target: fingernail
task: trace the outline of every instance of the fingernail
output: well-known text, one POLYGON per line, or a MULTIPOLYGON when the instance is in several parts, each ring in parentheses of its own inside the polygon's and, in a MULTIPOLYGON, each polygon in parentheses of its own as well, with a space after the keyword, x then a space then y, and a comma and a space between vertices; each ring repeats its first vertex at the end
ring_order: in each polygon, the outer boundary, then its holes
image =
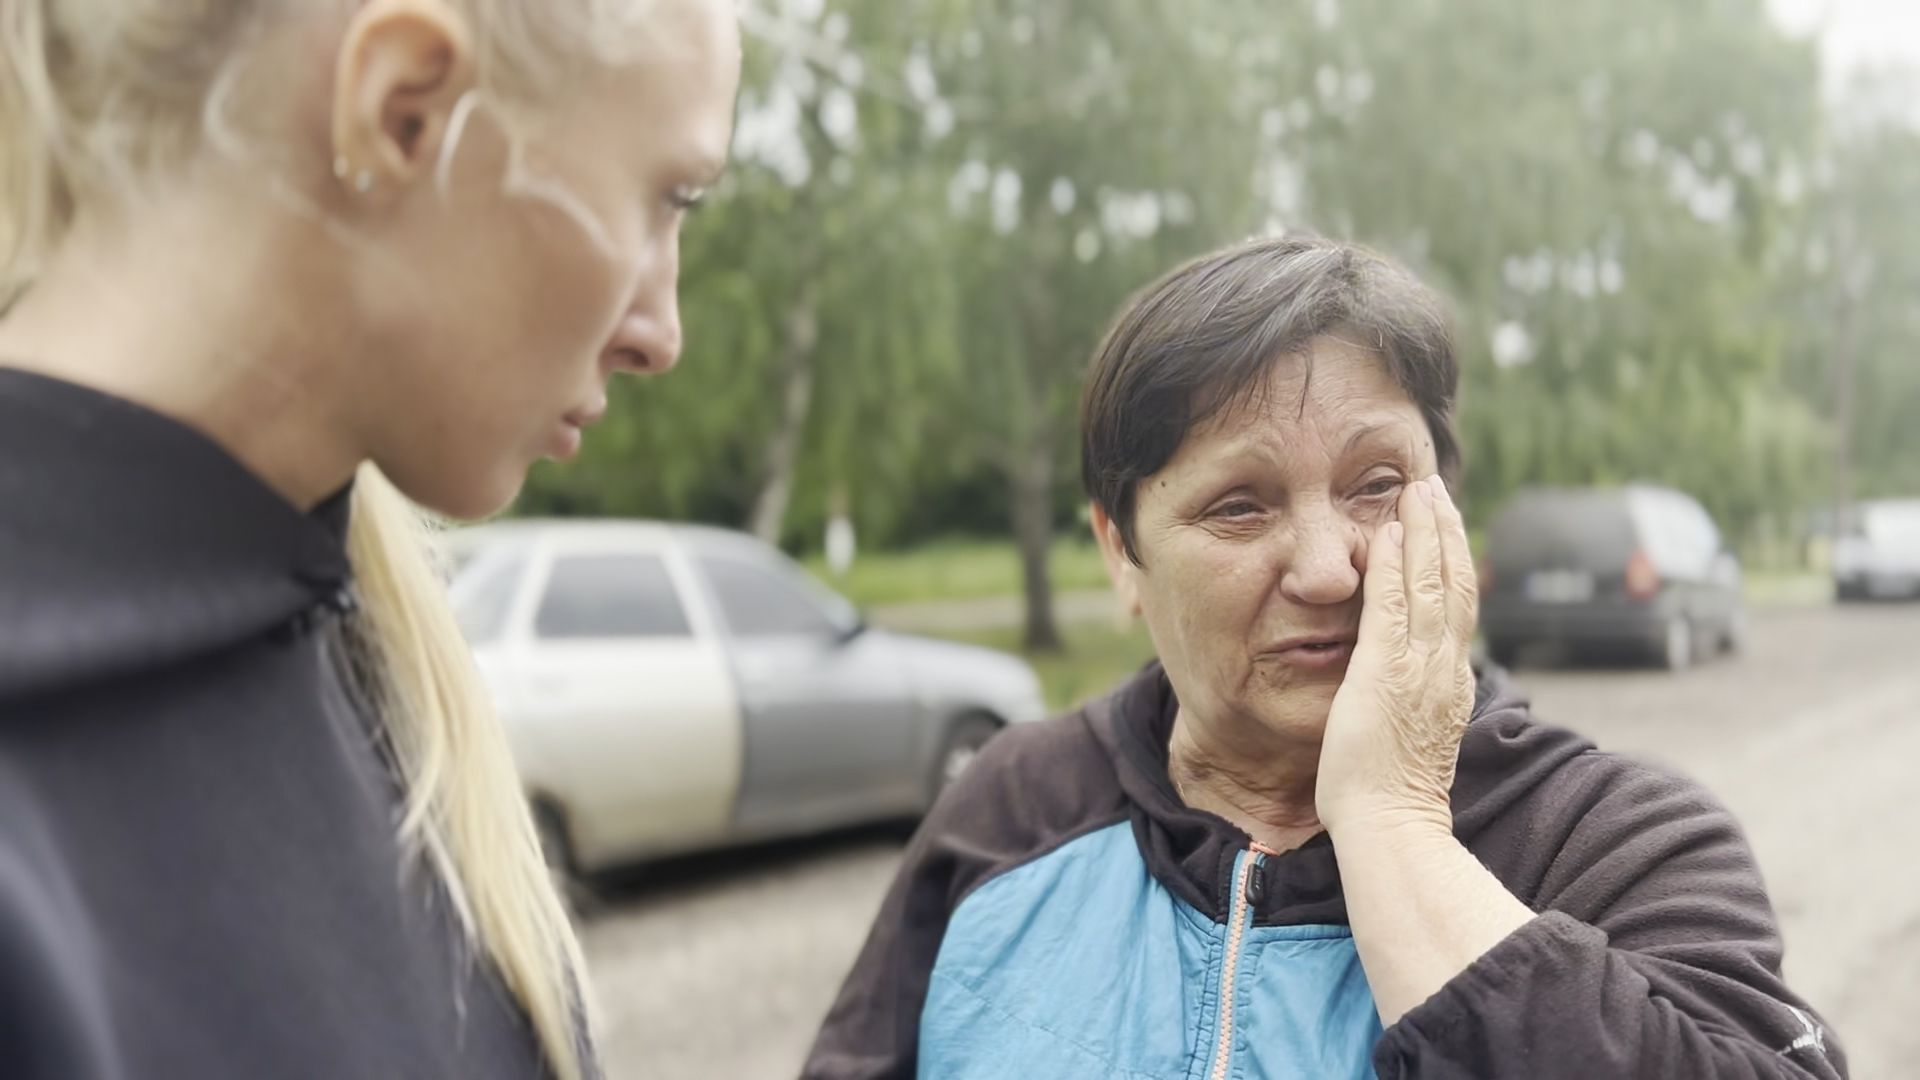
POLYGON ((1437 501, 1445 501, 1451 496, 1441 475, 1435 474, 1429 478, 1427 482, 1431 489, 1437 501))
POLYGON ((1401 522, 1396 521, 1389 524, 1387 528, 1387 534, 1389 542, 1395 545, 1399 545, 1403 542, 1404 528, 1401 522))
POLYGON ((1417 495, 1425 504, 1432 505, 1436 499, 1434 486, 1430 480, 1421 482, 1415 485, 1417 495))

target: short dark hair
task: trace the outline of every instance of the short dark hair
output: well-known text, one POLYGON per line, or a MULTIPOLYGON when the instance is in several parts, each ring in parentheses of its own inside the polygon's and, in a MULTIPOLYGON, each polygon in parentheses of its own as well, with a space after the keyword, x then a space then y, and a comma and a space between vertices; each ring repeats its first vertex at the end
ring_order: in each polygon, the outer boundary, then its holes
POLYGON ((1162 469, 1196 426, 1263 391, 1274 359, 1302 351, 1313 339, 1339 330, 1373 351, 1419 409, 1433 438, 1440 469, 1450 482, 1458 477, 1461 448, 1453 425, 1459 375, 1447 305, 1403 266, 1358 246, 1319 238, 1286 237, 1256 241, 1207 255, 1176 269, 1135 296, 1123 310, 1093 359, 1081 406, 1081 463, 1086 494, 1117 524, 1129 558, 1139 564, 1133 521, 1138 483, 1162 469))

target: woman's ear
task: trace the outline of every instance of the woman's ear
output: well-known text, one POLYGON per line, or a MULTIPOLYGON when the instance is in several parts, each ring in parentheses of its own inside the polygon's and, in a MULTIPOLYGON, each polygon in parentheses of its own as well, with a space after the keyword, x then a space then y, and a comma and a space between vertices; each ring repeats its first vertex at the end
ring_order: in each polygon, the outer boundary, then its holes
POLYGON ((337 57, 332 118, 332 133, 336 174, 363 194, 380 187, 402 187, 432 170, 456 106, 474 84, 474 62, 470 37, 462 16, 441 0, 367 0, 349 21, 337 57))
POLYGON ((1142 570, 1126 552, 1125 542, 1119 527, 1097 501, 1090 506, 1091 525, 1102 554, 1104 564, 1122 608, 1127 616, 1138 619, 1142 613, 1140 594, 1140 577, 1142 570))

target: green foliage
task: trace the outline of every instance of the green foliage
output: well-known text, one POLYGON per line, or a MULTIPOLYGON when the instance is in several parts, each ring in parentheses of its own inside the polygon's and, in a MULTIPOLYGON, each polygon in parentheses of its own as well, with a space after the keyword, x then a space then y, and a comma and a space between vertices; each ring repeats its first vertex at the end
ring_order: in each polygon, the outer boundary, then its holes
POLYGON ((1909 119, 1912 101, 1920 100, 1920 81, 1883 76, 1860 79, 1851 89, 1854 113, 1827 135, 1810 203, 1788 245, 1780 285, 1781 304, 1793 319, 1789 345, 1791 384, 1824 418, 1837 416, 1835 369, 1843 350, 1852 352, 1854 383, 1849 451, 1854 492, 1862 497, 1920 493, 1920 213, 1914 212, 1920 193, 1920 132, 1909 119), (1889 96, 1905 109, 1890 115, 1876 101, 1889 96))
POLYGON ((672 378, 621 385, 614 413, 576 465, 537 471, 522 510, 696 518, 741 526, 767 478, 766 449, 781 419, 789 317, 800 308, 817 317, 816 376, 784 534, 791 547, 812 547, 836 491, 847 491, 865 551, 952 533, 1005 536, 1023 498, 1063 525, 1076 506, 1075 407, 1085 361, 1123 298, 1181 258, 1269 227, 1308 229, 1362 240, 1407 261, 1456 300, 1465 376, 1463 416, 1470 510, 1484 516, 1518 484, 1662 480, 1695 493, 1742 540, 1790 533, 1792 518, 1827 498, 1835 437, 1832 368, 1838 261, 1871 265, 1852 301, 1858 363, 1852 449, 1862 493, 1920 489, 1920 134, 1898 122, 1840 125, 1820 105, 1818 56, 1768 20, 1763 1, 1377 0, 1043 3, 1038 0, 765 0, 746 6, 749 60, 737 166, 713 206, 688 225, 683 292, 688 354, 672 378))
MULTIPOLYGON (((1040 678, 1043 694, 1049 707, 1062 711, 1111 691, 1155 657, 1155 649, 1143 625, 1137 622, 1122 629, 1107 623, 1078 624, 1065 629, 1065 648, 1041 653, 1023 653, 1040 678)), ((1003 630, 946 633, 943 637, 1011 652, 1020 652, 1018 631, 1010 628, 1003 630)))
POLYGON ((1766 509, 1806 498, 1821 445, 1818 426, 1779 378, 1785 332, 1764 263, 1783 212, 1770 179, 1784 161, 1805 160, 1815 135, 1816 69, 1808 46, 1782 38, 1753 2, 1681 5, 1645 0, 1602 5, 1346 0, 1330 21, 1299 12, 1287 50, 1319 57, 1319 65, 1299 72, 1277 61, 1276 99, 1305 103, 1280 140, 1286 158, 1304 163, 1298 216, 1405 258, 1457 300, 1465 377, 1463 426, 1470 508, 1482 514, 1519 484, 1658 480, 1693 491, 1739 533, 1766 509), (1515 342, 1496 363, 1496 332, 1515 342))
MULTIPOLYGON (((807 568, 825 583, 862 608, 925 602, 1008 597, 1021 591, 1020 564, 1017 550, 1005 540, 961 539, 947 538, 907 549, 863 554, 844 577, 833 576, 819 555, 806 559, 807 568)), ((1084 535, 1057 538, 1049 554, 1054 585, 1061 590, 1091 590, 1108 588, 1109 582, 1098 548, 1084 535)))

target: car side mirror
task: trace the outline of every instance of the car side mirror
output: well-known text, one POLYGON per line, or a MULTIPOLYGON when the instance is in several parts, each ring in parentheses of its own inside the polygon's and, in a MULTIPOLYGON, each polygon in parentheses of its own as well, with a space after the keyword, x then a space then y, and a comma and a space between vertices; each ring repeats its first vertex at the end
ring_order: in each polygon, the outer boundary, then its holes
POLYGON ((849 644, 866 634, 869 629, 869 624, 862 614, 855 612, 852 618, 840 627, 836 640, 837 644, 844 646, 849 644))

